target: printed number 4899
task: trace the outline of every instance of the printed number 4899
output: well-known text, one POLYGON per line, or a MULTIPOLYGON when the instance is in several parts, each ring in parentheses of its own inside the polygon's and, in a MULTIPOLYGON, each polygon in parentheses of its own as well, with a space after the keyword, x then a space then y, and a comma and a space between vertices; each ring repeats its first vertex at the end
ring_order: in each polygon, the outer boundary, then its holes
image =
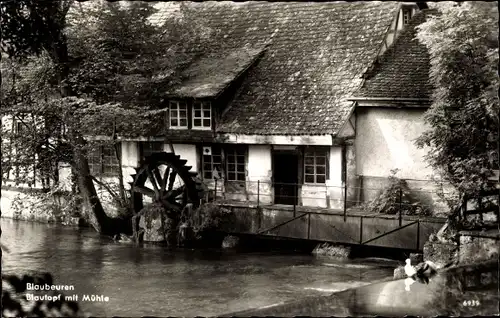
POLYGON ((464 300, 463 302, 463 306, 465 307, 480 306, 480 304, 479 300, 464 300))

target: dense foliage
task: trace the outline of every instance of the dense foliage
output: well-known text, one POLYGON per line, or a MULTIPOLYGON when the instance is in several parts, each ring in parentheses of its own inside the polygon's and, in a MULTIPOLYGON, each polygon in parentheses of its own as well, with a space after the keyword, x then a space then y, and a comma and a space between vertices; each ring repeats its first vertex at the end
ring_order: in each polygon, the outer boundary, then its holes
POLYGON ((430 79, 434 87, 432 106, 426 114, 425 118, 430 127, 417 141, 418 147, 428 147, 429 152, 426 158, 432 167, 441 173, 444 180, 450 182, 461 194, 474 195, 479 191, 488 187, 488 180, 492 175, 492 171, 499 169, 498 153, 499 131, 498 68, 498 11, 496 2, 439 3, 438 13, 431 16, 419 27, 418 38, 429 50, 431 62, 430 79))
POLYGON ((391 174, 388 178, 388 183, 385 188, 381 191, 375 199, 364 204, 362 208, 368 211, 377 213, 388 214, 417 215, 425 216, 426 215, 430 215, 431 212, 428 206, 417 200, 407 184, 406 180, 397 177, 398 169, 391 170, 391 174))
MULTIPOLYGON (((101 226, 108 221, 93 185, 97 178, 91 175, 87 158, 88 152, 103 144, 117 145, 117 136, 146 135, 152 132, 161 135, 162 123, 163 94, 170 86, 178 83, 181 70, 213 43, 211 30, 205 27, 202 19, 186 6, 182 4, 168 15, 157 17, 154 22, 151 18, 157 11, 152 4, 145 2, 93 2, 20 0, 1 2, 2 52, 10 57, 2 60, 2 70, 5 76, 2 85, 2 119, 14 117, 14 121, 2 121, 2 154, 2 166, 22 171, 15 176, 17 182, 31 181, 29 171, 36 161, 36 170, 48 178, 47 187, 57 183, 57 163, 61 161, 71 164, 91 224, 99 231, 106 232, 101 226), (84 136, 105 136, 104 140, 91 142, 84 136), (21 122, 20 129, 13 126, 15 122, 21 122)), ((119 196, 122 202, 126 200, 122 183, 119 196)), ((124 182, 120 174, 119 181, 124 182)))

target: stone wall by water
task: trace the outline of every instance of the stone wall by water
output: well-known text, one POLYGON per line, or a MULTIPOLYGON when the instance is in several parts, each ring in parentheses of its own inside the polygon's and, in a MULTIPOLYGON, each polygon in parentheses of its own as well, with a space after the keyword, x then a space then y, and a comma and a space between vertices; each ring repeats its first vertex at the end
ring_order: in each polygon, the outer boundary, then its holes
POLYGON ((482 232, 476 231, 464 231, 460 233, 460 246, 458 256, 458 261, 463 264, 499 259, 500 251, 500 230, 491 230, 482 232))
POLYGON ((33 189, 29 190, 20 188, 6 187, 2 187, 1 207, 2 217, 28 221, 47 222, 47 223, 58 222, 68 224, 77 225, 79 221, 79 213, 74 208, 74 203, 65 193, 51 194, 45 193, 37 189, 33 189))
MULTIPOLYGON (((53 222, 74 225, 78 224, 82 214, 77 199, 68 189, 65 185, 47 192, 40 188, 3 185, 1 195, 1 212, 2 217, 10 218, 20 220, 51 223, 53 222)), ((107 191, 99 187, 95 188, 108 217, 117 217, 119 212, 107 191)))

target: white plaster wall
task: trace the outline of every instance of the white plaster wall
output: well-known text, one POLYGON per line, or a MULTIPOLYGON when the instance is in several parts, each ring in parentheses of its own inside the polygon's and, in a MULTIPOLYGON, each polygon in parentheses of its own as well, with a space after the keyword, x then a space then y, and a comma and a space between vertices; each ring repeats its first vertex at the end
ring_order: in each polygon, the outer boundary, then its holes
POLYGON ((338 137, 343 138, 349 137, 353 137, 355 136, 355 132, 353 126, 354 126, 353 123, 355 123, 355 114, 353 113, 345 123, 341 129, 338 134, 338 137))
POLYGON ((248 173, 248 181, 255 181, 259 180, 267 182, 271 180, 272 172, 271 145, 249 145, 248 150, 248 163, 247 167, 248 173))
POLYGON ((373 107, 367 108, 359 107, 358 111, 357 126, 357 134, 355 144, 357 173, 364 176, 381 177, 389 177, 391 169, 399 168, 398 177, 402 178, 428 180, 433 172, 424 160, 426 149, 418 149, 413 142, 427 129, 423 119, 424 109, 411 109, 377 108, 373 107))
MULTIPOLYGON (((173 144, 174 149, 175 153, 181 157, 181 159, 183 159, 187 160, 186 166, 187 165, 192 167, 191 171, 199 171, 198 162, 198 156, 197 152, 196 147, 195 145, 187 144, 173 144)), ((165 144, 165 150, 169 152, 169 146, 165 144)))
POLYGON ((140 155, 139 150, 139 146, 138 142, 132 141, 122 141, 121 146, 122 169, 124 181, 124 185, 125 189, 130 190, 130 184, 128 183, 133 181, 132 175, 136 173, 136 171, 134 168, 138 167, 139 163, 139 157, 140 155))
POLYGON ((137 167, 139 162, 139 151, 138 142, 132 141, 122 141, 121 144, 121 150, 122 166, 125 167, 137 167))
POLYGON ((428 128, 423 119, 425 109, 368 108, 358 108, 357 133, 355 144, 357 173, 363 177, 362 201, 372 200, 377 197, 380 191, 385 188, 391 169, 400 169, 396 176, 402 179, 407 179, 407 183, 413 194, 420 202, 433 208, 434 212, 447 211, 447 207, 436 193, 438 189, 432 179, 435 174, 433 170, 424 159, 427 149, 418 149, 413 142, 428 128))
POLYGON ((259 189, 259 201, 265 204, 269 204, 273 202, 271 181, 272 173, 272 154, 270 145, 249 145, 248 148, 247 175, 247 188, 250 194, 249 199, 256 202, 257 190, 257 181, 260 180, 259 189))

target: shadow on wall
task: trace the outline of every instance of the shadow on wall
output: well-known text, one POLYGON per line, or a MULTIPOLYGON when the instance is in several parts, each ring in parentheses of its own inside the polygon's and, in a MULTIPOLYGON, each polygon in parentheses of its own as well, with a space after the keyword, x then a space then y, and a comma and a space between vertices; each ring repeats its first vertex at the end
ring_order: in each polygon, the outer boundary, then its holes
MULTIPOLYGON (((446 193, 452 193, 452 189, 446 188, 442 189, 434 180, 424 180, 404 179, 408 188, 411 201, 416 202, 423 207, 427 207, 432 211, 433 215, 439 215, 446 214, 449 210, 449 208, 445 201, 440 197, 439 193, 443 191, 446 193)), ((350 206, 355 206, 363 203, 370 202, 378 198, 383 191, 389 187, 390 183, 389 177, 378 177, 358 175, 354 185, 350 185, 356 190, 351 191, 349 200, 350 206)))

